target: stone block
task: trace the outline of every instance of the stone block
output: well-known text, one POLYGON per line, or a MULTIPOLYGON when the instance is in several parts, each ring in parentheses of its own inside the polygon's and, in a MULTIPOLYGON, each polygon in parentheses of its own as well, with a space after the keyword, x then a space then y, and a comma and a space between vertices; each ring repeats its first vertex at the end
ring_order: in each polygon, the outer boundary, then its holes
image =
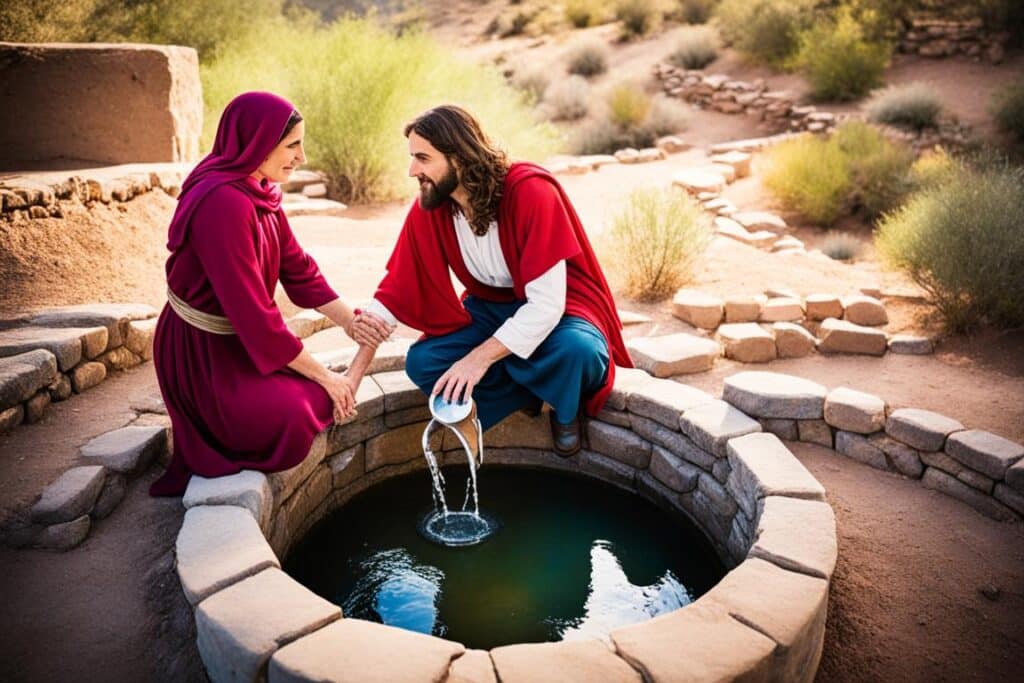
POLYGON ((927 467, 922 478, 922 484, 927 488, 940 491, 965 503, 984 515, 999 521, 1012 521, 1017 517, 1012 510, 995 499, 962 482, 950 475, 932 467, 927 467))
POLYGON ((29 399, 38 391, 52 383, 58 376, 56 357, 51 352, 40 349, 0 359, 0 412, 16 406, 29 399))
POLYGON ((81 448, 81 455, 88 461, 102 465, 111 470, 126 474, 136 474, 145 470, 155 458, 159 458, 168 451, 168 430, 162 427, 146 426, 128 426, 102 434, 92 439, 81 448))
POLYGON ((672 309, 673 315, 679 319, 698 328, 713 330, 718 327, 722 319, 724 311, 724 303, 721 298, 698 290, 681 289, 673 296, 672 309))
POLYGON ((616 366, 613 388, 606 403, 607 408, 622 411, 626 410, 628 397, 635 391, 644 385, 655 381, 646 371, 636 368, 623 368, 616 366))
POLYGON ((723 399, 749 415, 757 417, 799 419, 819 419, 823 417, 824 402, 827 390, 817 383, 794 376, 777 373, 757 371, 746 371, 725 378, 723 390, 723 399))
POLYGON ((112 371, 117 370, 125 370, 138 365, 142 363, 142 358, 133 353, 125 347, 121 346, 106 352, 99 356, 96 360, 104 365, 108 374, 112 371))
POLYGON ((842 298, 844 310, 843 319, 858 325, 869 326, 876 326, 888 324, 888 317, 884 305, 876 298, 863 295, 853 295, 842 298))
POLYGON ((255 681, 265 678, 267 661, 278 649, 339 619, 342 613, 338 607, 319 597, 276 568, 269 568, 219 591, 200 603, 195 613, 198 651, 212 681, 255 681))
POLYGON ((105 350, 107 342, 107 331, 105 327, 80 328, 56 328, 29 326, 0 330, 0 357, 15 356, 39 349, 49 351, 56 358, 59 371, 66 372, 76 365, 84 358, 93 359, 105 350))
POLYGON ((837 542, 835 517, 831 506, 824 502, 776 496, 770 496, 763 499, 755 536, 756 540, 749 552, 750 556, 762 559, 790 571, 830 580, 837 560, 837 542))
POLYGON ((729 323, 721 325, 718 329, 718 336, 724 348, 725 357, 741 362, 749 363, 770 361, 776 359, 776 347, 775 340, 771 334, 755 323, 729 323))
POLYGON ((924 469, 920 453, 914 449, 900 442, 890 438, 883 433, 876 433, 868 438, 870 444, 883 451, 888 458, 890 465, 903 475, 913 478, 920 478, 924 469))
POLYGON ((108 472, 105 478, 104 484, 90 515, 94 519, 103 519, 110 515, 124 497, 127 489, 127 480, 125 476, 121 474, 113 473, 108 472))
MULTIPOLYGON (((702 473, 699 478, 697 488, 702 500, 714 515, 722 519, 731 520, 738 510, 738 506, 731 494, 711 475, 707 473, 702 473)), ((727 537, 727 532, 722 535, 727 537)))
POLYGON ((626 345, 632 359, 636 366, 659 378, 708 371, 721 354, 720 344, 713 340, 685 333, 678 333, 657 337, 639 337, 630 339, 626 345))
POLYGON ((804 357, 812 353, 816 347, 816 341, 812 334, 800 325, 787 322, 776 322, 772 326, 778 358, 797 358, 804 357))
POLYGON ((729 461, 732 469, 727 485, 739 505, 749 518, 754 518, 758 501, 762 498, 775 495, 812 500, 824 500, 825 492, 822 486, 773 434, 755 433, 730 440, 728 444, 729 461))
POLYGON ((387 431, 383 416, 375 417, 341 425, 333 425, 327 429, 327 437, 326 452, 335 453, 344 450, 387 431))
POLYGON ((1019 493, 1024 493, 1024 460, 1022 460, 1008 468, 1004 476, 1007 485, 1019 493))
POLYGON ((239 581, 271 567, 280 568, 278 560, 268 544, 256 519, 245 509, 232 505, 201 505, 187 509, 176 542, 176 567, 185 596, 193 606, 217 592, 239 581))
POLYGON ((884 452, 866 437, 862 435, 839 430, 835 434, 835 450, 840 453, 877 469, 888 470, 889 466, 884 452))
POLYGON ((715 463, 716 457, 698 446, 688 437, 651 420, 633 414, 631 418, 632 430, 653 444, 659 445, 688 461, 706 470, 711 470, 715 463))
MULTIPOLYGON (((550 417, 546 412, 536 416, 529 416, 517 410, 484 433, 485 448, 521 447, 542 450, 553 450, 553 445, 550 427, 550 417)), ((445 430, 444 450, 456 449, 463 450, 460 442, 449 430, 445 430)))
POLYGON ((993 491, 995 481, 984 475, 968 468, 963 468, 957 475, 957 479, 980 491, 990 495, 993 491))
MULTIPOLYGON (((428 422, 421 422, 394 429, 372 438, 366 442, 365 466, 368 472, 379 467, 387 465, 400 464, 418 457, 422 457, 422 436, 428 422)), ((487 440, 485 435, 485 444, 491 445, 491 441, 487 440)))
POLYGON ((1002 480, 1008 469, 1024 457, 1024 446, 987 431, 972 429, 952 433, 945 443, 945 452, 962 464, 995 480, 1002 480))
POLYGON ((798 298, 778 297, 773 298, 769 298, 763 307, 761 313, 759 320, 762 322, 773 322, 796 321, 803 319, 804 315, 802 304, 798 298))
POLYGON ((365 446, 361 443, 328 457, 328 465, 331 470, 333 479, 332 484, 333 488, 338 489, 345 487, 360 477, 365 473, 365 446))
POLYGON ((685 169, 674 174, 672 178, 672 185, 680 188, 692 195, 705 192, 718 194, 722 192, 726 184, 726 180, 721 174, 704 169, 685 169))
POLYGON ((773 434, 783 440, 795 441, 799 440, 799 432, 796 420, 775 418, 759 418, 758 421, 761 424, 763 431, 773 434))
POLYGON ((634 491, 636 470, 631 466, 619 460, 588 450, 582 450, 577 459, 578 468, 581 473, 588 474, 597 479, 610 483, 630 492, 634 491))
POLYGON ((646 621, 613 630, 610 636, 618 654, 643 674, 644 680, 653 682, 698 681, 753 681, 768 680, 776 644, 771 639, 731 617, 727 608, 705 596, 688 606, 646 621))
MULTIPOLYGON (((368 376, 362 381, 355 394, 356 408, 356 415, 336 424, 345 425, 370 419, 385 414, 385 399, 384 392, 375 380, 375 376, 368 376)), ((401 412, 408 409, 400 409, 392 412, 401 412)))
POLYGON ((642 679, 639 672, 618 656, 602 641, 595 639, 587 639, 545 643, 530 643, 504 646, 491 649, 491 655, 498 678, 502 683, 532 683, 538 681, 555 681, 585 683, 596 681, 611 683, 641 683, 642 679))
POLYGON ((769 212, 759 211, 745 211, 734 214, 733 218, 747 229, 752 231, 765 230, 776 232, 786 229, 788 227, 785 221, 779 216, 769 212))
POLYGON ((25 423, 30 424, 40 421, 51 403, 51 398, 48 391, 44 390, 38 392, 25 403, 24 408, 25 413, 24 418, 25 423))
POLYGON ((652 475, 660 482, 674 491, 681 493, 692 491, 696 488, 700 470, 673 453, 658 445, 654 445, 649 468, 652 475))
POLYGON ((755 241, 751 233, 729 217, 720 215, 714 219, 713 224, 716 235, 730 239, 753 246, 755 241))
POLYGON ((245 509, 261 527, 266 528, 272 510, 273 494, 266 474, 253 470, 243 470, 235 474, 213 478, 203 477, 197 474, 192 475, 182 500, 183 506, 187 509, 200 506, 234 506, 245 509))
POLYGON ((818 351, 829 353, 844 353, 883 356, 887 347, 887 338, 884 331, 855 324, 847 321, 828 318, 822 322, 818 332, 819 342, 818 351))
POLYGON ((493 664, 488 651, 480 650, 467 650, 464 654, 453 661, 449 670, 445 683, 498 683, 494 670, 493 664))
POLYGON ((58 551, 67 551, 79 545, 87 536, 91 527, 91 521, 89 515, 83 515, 75 519, 66 522, 53 524, 42 529, 39 534, 35 537, 33 545, 42 549, 58 551))
POLYGON ((75 393, 81 393, 99 384, 106 378, 107 372, 107 368, 102 362, 84 362, 75 367, 69 374, 70 380, 75 393))
POLYGON ((743 178, 750 175, 752 156, 750 153, 735 150, 711 156, 710 161, 717 164, 723 164, 732 166, 735 172, 736 178, 743 178))
POLYGON ((101 491, 106 473, 102 466, 81 466, 69 469, 44 489, 41 498, 31 509, 31 520, 36 523, 50 525, 71 521, 89 513, 92 509, 101 491))
POLYGON ((380 372, 372 376, 384 394, 384 403, 385 411, 389 412, 426 405, 427 397, 409 378, 404 371, 380 372))
POLYGON ((158 318, 152 318, 144 320, 134 320, 128 323, 124 342, 124 346, 143 360, 151 360, 153 355, 153 341, 158 318))
POLYGON ((630 420, 629 413, 625 411, 616 410, 605 407, 597 414, 594 420, 616 426, 630 428, 630 420))
POLYGON ((821 321, 831 318, 835 318, 840 319, 843 315, 844 311, 841 299, 837 296, 825 294, 812 294, 805 297, 805 315, 808 320, 817 321, 821 321))
POLYGON ((934 352, 934 345, 931 339, 912 335, 902 334, 898 334, 889 339, 888 346, 888 350, 893 353, 908 355, 928 355, 934 352))
POLYGON ((687 410, 679 419, 679 427, 699 448, 718 457, 727 457, 726 445, 731 438, 761 431, 760 424, 724 401, 716 401, 687 410))
POLYGON ((710 394, 685 384, 668 380, 656 379, 643 385, 632 392, 627 402, 628 412, 650 418, 672 429, 678 429, 680 415, 688 409, 716 401, 710 394))
POLYGON ((389 412, 385 414, 385 426, 390 429, 399 427, 416 422, 428 421, 431 417, 430 410, 428 404, 416 407, 389 412))
POLYGON ((942 451, 947 435, 965 429, 960 422, 934 412, 920 409, 905 408, 893 411, 886 420, 885 431, 891 437, 921 451, 942 451))
POLYGON ((274 502, 279 505, 283 501, 289 498, 296 489, 307 480, 319 464, 325 459, 327 451, 327 438, 325 433, 320 433, 314 440, 305 458, 297 465, 289 469, 271 473, 266 476, 270 486, 274 502))
POLYGON ((829 448, 833 448, 833 438, 832 431, 828 424, 823 420, 797 420, 799 441, 813 443, 829 448))
POLYGON ((884 429, 886 405, 882 398, 845 387, 840 387, 829 392, 824 403, 824 418, 827 423, 836 428, 844 431, 868 434, 884 429))
POLYGON ((57 402, 65 400, 71 396, 73 392, 71 382, 67 375, 58 373, 56 378, 47 386, 47 390, 53 402, 57 402))
POLYGON ((9 432, 24 422, 25 413, 25 409, 23 405, 17 405, 0 412, 0 434, 4 434, 9 432))
POLYGON ((729 297, 725 301, 724 305, 725 309, 725 323, 734 323, 755 322, 759 319, 762 308, 767 301, 767 296, 759 295, 729 297))
POLYGON ((1024 495, 1001 482, 995 484, 993 495, 996 499, 1013 510, 1019 515, 1024 516, 1024 495))
POLYGON ((651 444, 630 430, 591 420, 587 424, 587 431, 589 446, 592 450, 637 469, 646 469, 649 464, 651 456, 651 444))
POLYGON ((354 618, 345 618, 336 621, 283 647, 273 654, 269 664, 267 680, 271 683, 306 683, 310 681, 323 681, 360 683, 367 680, 386 681, 390 683, 417 683, 421 681, 444 681, 453 661, 467 651, 461 644, 428 635, 354 618))
POLYGON ((65 306, 44 311, 31 317, 29 321, 32 325, 48 327, 92 327, 103 326, 107 328, 108 334, 106 351, 123 345, 127 326, 130 321, 149 319, 157 316, 158 312, 151 306, 143 304, 86 304, 82 305, 65 306))
POLYGON ((824 636, 829 584, 825 579, 785 570, 769 562, 756 558, 746 560, 726 576, 704 598, 721 604, 734 618, 767 636, 776 643, 772 666, 772 674, 767 680, 790 681, 811 681, 820 659, 824 636))

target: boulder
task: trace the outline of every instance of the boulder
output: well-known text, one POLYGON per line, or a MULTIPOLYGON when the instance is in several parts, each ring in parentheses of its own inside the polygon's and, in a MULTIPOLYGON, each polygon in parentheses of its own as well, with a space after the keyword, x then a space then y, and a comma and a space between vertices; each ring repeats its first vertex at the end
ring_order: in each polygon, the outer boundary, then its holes
POLYGON ((882 302, 875 298, 863 295, 845 296, 842 301, 844 310, 843 319, 857 325, 872 326, 884 325, 888 323, 887 313, 882 302))
POLYGON ((776 322, 772 326, 778 358, 795 358, 804 357, 815 351, 816 341, 813 335, 800 325, 788 322, 776 322))
POLYGON ((827 353, 845 353, 883 356, 887 347, 887 338, 884 331, 873 328, 861 326, 847 321, 828 318, 822 322, 818 332, 819 341, 818 350, 827 353))
POLYGON ((680 289, 674 296, 672 306, 673 316, 698 328, 712 330, 718 327, 722 319, 724 308, 724 304, 721 298, 696 290, 680 289))
POLYGON ((766 362, 775 359, 777 354, 775 340, 771 334, 755 323, 729 323, 721 325, 718 330, 718 337, 724 348, 725 357, 745 363, 766 362))

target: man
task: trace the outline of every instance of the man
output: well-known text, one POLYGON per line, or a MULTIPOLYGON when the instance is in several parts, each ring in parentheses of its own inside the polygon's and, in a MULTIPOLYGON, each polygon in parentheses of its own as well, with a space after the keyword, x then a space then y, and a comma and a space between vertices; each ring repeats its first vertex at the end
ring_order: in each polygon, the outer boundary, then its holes
POLYGON ((601 409, 613 385, 615 364, 631 368, 612 295, 577 215, 559 184, 544 168, 528 163, 512 163, 491 143, 469 112, 454 106, 442 106, 426 112, 405 128, 411 160, 409 175, 420 182, 420 196, 410 210, 369 311, 393 325, 397 320, 425 334, 408 352, 406 373, 424 392, 451 400, 475 399, 484 430, 518 409, 539 410, 542 401, 552 406, 551 420, 555 451, 568 456, 580 450, 580 403, 584 400, 587 414, 594 415, 601 409), (461 299, 455 294, 449 268, 467 290, 461 299))

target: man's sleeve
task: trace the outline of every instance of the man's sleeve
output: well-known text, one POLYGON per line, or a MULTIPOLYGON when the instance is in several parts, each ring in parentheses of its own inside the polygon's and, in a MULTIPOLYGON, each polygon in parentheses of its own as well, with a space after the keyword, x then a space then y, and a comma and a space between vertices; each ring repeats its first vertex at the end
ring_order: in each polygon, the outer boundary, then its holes
POLYGON ((528 358, 556 327, 564 314, 567 287, 565 262, 563 259, 538 278, 526 284, 525 289, 527 303, 520 307, 513 316, 504 322, 493 335, 514 354, 521 358, 528 358))

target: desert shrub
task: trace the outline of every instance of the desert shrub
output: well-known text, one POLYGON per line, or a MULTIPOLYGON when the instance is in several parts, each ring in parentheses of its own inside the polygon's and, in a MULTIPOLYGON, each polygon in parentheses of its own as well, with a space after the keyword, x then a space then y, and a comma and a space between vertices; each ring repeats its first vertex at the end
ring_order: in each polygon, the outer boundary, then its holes
POLYGON ((861 241, 856 237, 848 233, 840 231, 830 231, 825 235, 820 248, 823 253, 835 260, 850 261, 855 259, 860 253, 862 246, 861 241))
POLYGON ((96 11, 101 0, 71 0, 67 2, 53 3, 48 0, 14 0, 0 3, 0 41, 19 42, 85 42, 93 39, 93 32, 90 26, 90 18, 96 11))
POLYGON ((1024 80, 1021 80, 996 92, 990 104, 990 111, 998 127, 1003 131, 1013 137, 1019 142, 1024 143, 1024 80))
POLYGON ((667 189, 648 189, 636 190, 630 195, 623 208, 614 218, 609 235, 608 260, 613 270, 622 277, 627 295, 646 301, 659 300, 670 295, 691 278, 696 265, 711 239, 710 229, 703 221, 700 206, 683 193, 667 189))
POLYGON ((964 166, 959 160, 951 156, 942 147, 937 147, 921 155, 912 165, 910 171, 910 183, 916 189, 924 189, 933 187, 946 181, 949 177, 962 171, 964 166))
POLYGON ((714 31, 707 27, 688 27, 681 32, 674 51, 668 56, 668 61, 678 67, 688 69, 702 69, 717 58, 718 45, 714 31))
POLYGON ((714 10, 717 0, 676 0, 670 14, 671 17, 679 21, 689 24, 704 24, 710 19, 714 10))
POLYGON ((1024 325, 1024 233, 1020 228, 1020 216, 1024 214, 1024 171, 1006 164, 979 168, 964 168, 937 185, 917 193, 902 207, 884 217, 877 230, 876 244, 883 258, 891 265, 902 270, 927 292, 951 330, 963 331, 985 322, 1010 327, 1024 325))
POLYGON ((722 0, 715 12, 723 38, 741 52, 754 61, 763 62, 779 67, 785 66, 798 51, 800 32, 812 23, 814 0, 722 0))
POLYGON ((412 32, 396 37, 371 20, 348 18, 322 28, 279 20, 254 26, 246 35, 221 46, 216 59, 201 68, 205 106, 204 145, 209 148, 221 111, 230 99, 245 90, 271 90, 292 100, 306 118, 307 150, 311 165, 328 173, 332 197, 359 202, 394 198, 408 193, 407 148, 401 133, 404 124, 423 111, 444 102, 456 102, 470 109, 492 136, 518 158, 542 158, 554 151, 557 137, 552 126, 534 122, 524 96, 511 88, 497 71, 458 58, 424 34, 412 32))
POLYGON ((608 13, 604 3, 599 0, 568 0, 565 4, 565 19, 573 26, 577 28, 584 28, 602 23, 607 19, 608 13))
POLYGON ((645 119, 638 125, 621 126, 613 122, 606 116, 596 120, 576 131, 570 142, 570 150, 577 154, 602 154, 611 153, 626 148, 644 148, 653 146, 657 139, 665 135, 679 133, 687 129, 689 115, 685 105, 677 100, 659 95, 651 100, 650 107, 645 119))
POLYGON ((639 146, 645 147, 650 146, 656 138, 666 135, 681 133, 688 128, 690 115, 688 106, 682 101, 662 95, 657 95, 651 101, 651 105, 642 127, 646 133, 650 137, 650 141, 639 146))
POLYGON ((607 97, 608 112, 609 120, 614 124, 626 129, 640 126, 647 117, 651 107, 651 98, 638 86, 624 82, 612 88, 607 97))
POLYGON ((884 42, 873 42, 866 39, 862 28, 848 9, 841 9, 834 21, 818 22, 800 34, 798 53, 794 62, 805 74, 811 86, 813 98, 824 100, 850 100, 859 98, 881 83, 883 73, 888 65, 891 52, 890 46, 884 42))
POLYGON ((660 0, 616 0, 614 17, 622 23, 622 34, 624 38, 631 38, 645 35, 659 26, 662 18, 662 9, 660 0))
POLYGON ((841 215, 861 211, 870 218, 893 206, 910 188, 908 178, 913 156, 908 149, 890 142, 875 128, 859 122, 851 122, 841 126, 827 140, 804 135, 782 143, 769 152, 765 184, 788 208, 799 212, 817 224, 830 225, 841 215))
POLYGON ((516 70, 511 79, 511 83, 514 88, 526 94, 531 102, 536 102, 540 101, 544 93, 549 86, 550 82, 550 77, 547 71, 538 67, 532 67, 524 66, 516 70))
POLYGON ((589 39, 578 42, 569 48, 567 55, 567 69, 569 73, 589 77, 604 73, 607 69, 607 58, 608 50, 604 43, 596 39, 589 39))
POLYGON ((866 109, 869 119, 876 122, 908 127, 919 130, 935 126, 942 107, 938 98, 925 83, 915 82, 907 85, 891 87, 873 96, 866 109))
POLYGON ((589 108, 590 87, 587 82, 582 76, 574 75, 555 82, 550 85, 544 95, 544 102, 553 120, 563 120, 570 121, 580 119, 587 115, 589 108))

